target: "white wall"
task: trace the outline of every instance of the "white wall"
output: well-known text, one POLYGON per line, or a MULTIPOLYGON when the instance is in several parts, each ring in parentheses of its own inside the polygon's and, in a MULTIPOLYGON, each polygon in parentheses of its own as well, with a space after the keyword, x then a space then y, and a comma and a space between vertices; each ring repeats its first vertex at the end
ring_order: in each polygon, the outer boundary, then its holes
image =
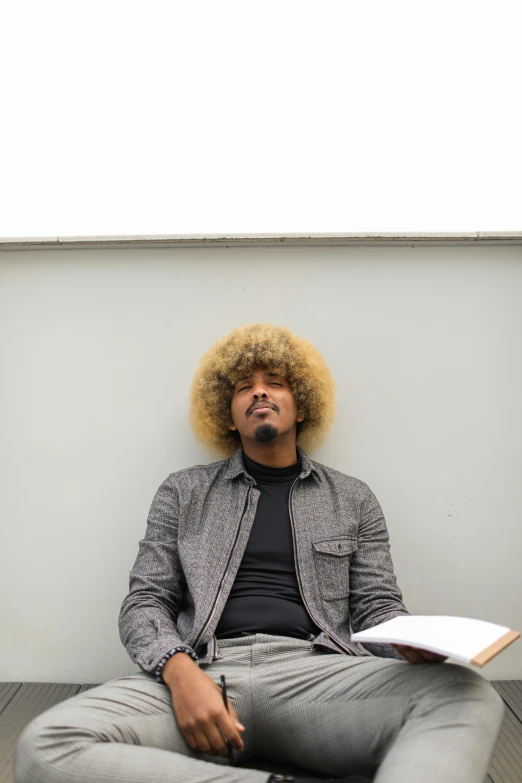
MULTIPOLYGON (((397 577, 410 612, 473 616, 522 630, 522 422, 522 246, 413 247, 169 248, 25 251, 0 253, 1 407, 0 681, 99 682, 137 670, 118 639, 117 619, 153 495, 170 471, 216 459, 196 445, 187 422, 189 385, 201 355, 216 339, 236 326, 260 320, 286 325, 314 342, 329 363, 338 384, 338 411, 335 429, 327 445, 310 456, 367 482, 379 499, 387 519, 397 577)), ((522 641, 518 641, 480 671, 489 679, 522 678, 522 641)))

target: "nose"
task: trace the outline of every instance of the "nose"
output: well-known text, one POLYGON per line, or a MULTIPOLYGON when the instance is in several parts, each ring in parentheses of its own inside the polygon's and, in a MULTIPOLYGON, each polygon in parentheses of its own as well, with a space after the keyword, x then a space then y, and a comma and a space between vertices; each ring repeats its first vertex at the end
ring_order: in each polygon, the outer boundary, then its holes
POLYGON ((254 379, 252 386, 252 396, 256 401, 260 399, 266 399, 268 396, 265 383, 261 378, 256 381, 254 379))

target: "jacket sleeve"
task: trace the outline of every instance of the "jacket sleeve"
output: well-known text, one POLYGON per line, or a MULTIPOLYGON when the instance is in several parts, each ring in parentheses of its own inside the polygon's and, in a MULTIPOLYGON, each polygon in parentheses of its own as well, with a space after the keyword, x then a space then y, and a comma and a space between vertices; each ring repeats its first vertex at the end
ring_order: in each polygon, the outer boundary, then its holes
POLYGON ((145 536, 139 543, 139 551, 129 578, 129 591, 121 606, 118 623, 120 638, 132 660, 147 672, 154 672, 159 662, 168 651, 181 645, 188 647, 180 638, 176 625, 176 620, 181 602, 184 578, 179 560, 177 546, 177 535, 179 499, 174 480, 175 474, 171 474, 161 485, 155 494, 148 516, 145 536))
MULTIPOLYGON (((351 560, 350 567, 350 611, 352 631, 355 633, 380 624, 397 616, 410 614, 403 603, 403 598, 395 576, 390 552, 389 537, 385 519, 379 503, 367 484, 363 483, 364 491, 363 498, 361 503, 358 536, 358 547, 351 560)), ((377 657, 404 659, 390 644, 366 644, 362 646, 377 657)))

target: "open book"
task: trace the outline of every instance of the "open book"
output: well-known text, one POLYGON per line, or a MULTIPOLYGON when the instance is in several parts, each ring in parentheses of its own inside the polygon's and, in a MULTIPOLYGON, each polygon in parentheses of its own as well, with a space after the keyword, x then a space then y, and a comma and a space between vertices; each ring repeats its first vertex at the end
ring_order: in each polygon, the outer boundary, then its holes
POLYGON ((420 648, 472 664, 482 666, 513 642, 520 637, 520 633, 503 626, 480 620, 450 616, 412 616, 399 616, 366 630, 351 635, 351 640, 355 642, 399 644, 420 648))

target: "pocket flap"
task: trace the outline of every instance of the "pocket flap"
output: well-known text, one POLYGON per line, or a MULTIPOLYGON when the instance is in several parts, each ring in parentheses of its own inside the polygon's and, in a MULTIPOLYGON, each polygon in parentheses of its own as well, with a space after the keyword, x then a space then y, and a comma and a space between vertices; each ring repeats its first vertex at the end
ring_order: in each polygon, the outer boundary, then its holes
POLYGON ((338 556, 342 556, 356 551, 358 547, 356 538, 345 538, 341 539, 336 539, 317 542, 313 542, 313 546, 316 552, 324 553, 338 556))

